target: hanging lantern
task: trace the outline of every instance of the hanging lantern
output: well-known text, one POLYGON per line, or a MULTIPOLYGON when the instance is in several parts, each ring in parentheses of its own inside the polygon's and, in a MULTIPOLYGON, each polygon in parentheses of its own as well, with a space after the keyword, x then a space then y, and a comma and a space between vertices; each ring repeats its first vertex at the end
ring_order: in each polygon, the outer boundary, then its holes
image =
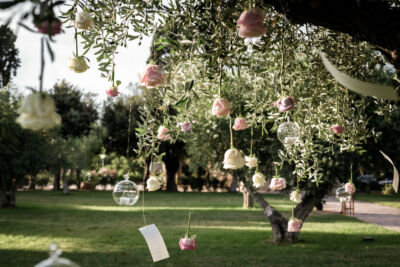
POLYGON ((346 191, 345 187, 341 187, 336 190, 336 198, 342 203, 349 202, 352 196, 352 194, 350 192, 346 191))
POLYGON ((113 192, 113 196, 114 200, 118 205, 125 206, 131 206, 135 204, 138 200, 139 196, 139 194, 137 186, 134 182, 130 181, 129 180, 129 176, 125 174, 125 180, 121 181, 115 185, 113 192))
POLYGON ((62 253, 62 251, 59 247, 57 243, 51 243, 49 247, 49 253, 50 257, 48 259, 44 260, 34 266, 37 267, 62 267, 60 266, 67 267, 67 266, 74 267, 79 267, 79 265, 75 263, 68 259, 59 257, 62 253))
POLYGON ((300 138, 300 129, 299 125, 295 122, 286 122, 281 124, 278 128, 277 132, 277 136, 280 142, 282 142, 285 146, 289 146, 299 142, 300 138))

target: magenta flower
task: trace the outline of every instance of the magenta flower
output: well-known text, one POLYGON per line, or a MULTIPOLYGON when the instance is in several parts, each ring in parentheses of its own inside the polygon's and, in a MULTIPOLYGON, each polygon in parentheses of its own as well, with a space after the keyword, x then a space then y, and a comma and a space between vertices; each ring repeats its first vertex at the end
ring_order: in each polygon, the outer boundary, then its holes
POLYGON ((271 181, 270 186, 269 184, 270 189, 276 191, 276 190, 280 190, 286 188, 286 180, 283 178, 272 178, 271 181))
POLYGON ((263 23, 263 21, 265 18, 265 13, 262 11, 256 8, 252 8, 251 10, 245 11, 242 13, 237 21, 237 25, 239 26, 239 31, 238 35, 241 37, 245 38, 249 38, 258 37, 264 35, 267 31, 263 23))
POLYGON ((221 116, 226 116, 230 114, 231 110, 231 105, 228 100, 221 98, 219 98, 215 100, 212 107, 212 115, 221 116))
POLYGON ((296 219, 290 219, 288 222, 288 230, 286 231, 291 232, 299 232, 301 228, 302 224, 302 220, 301 220, 294 218, 296 219))
POLYGON ((197 247, 197 243, 195 239, 193 238, 180 238, 180 240, 179 245, 181 250, 195 250, 197 247))
POLYGON ((181 126, 181 130, 184 132, 188 132, 192 131, 192 126, 190 122, 180 122, 179 125, 181 126))
POLYGON ((288 96, 284 98, 280 98, 278 101, 274 102, 274 106, 275 106, 278 108, 279 112, 283 112, 288 111, 294 108, 296 100, 296 99, 293 98, 289 96, 288 96))
POLYGON ((334 133, 339 134, 343 133, 345 131, 345 127, 342 125, 333 125, 335 126, 331 126, 333 127, 331 128, 334 133))
POLYGON ((61 33, 62 29, 61 30, 62 23, 59 19, 55 18, 50 19, 52 20, 45 20, 41 22, 35 23, 35 25, 39 32, 44 34, 48 34, 51 36, 61 33))
POLYGON ((154 88, 164 84, 165 76, 164 78, 164 73, 160 65, 148 65, 145 72, 144 73, 141 77, 140 80, 140 85, 144 86, 148 88, 154 88))
POLYGON ((106 92, 109 98, 110 97, 115 97, 119 95, 120 94, 118 90, 118 88, 114 87, 109 88, 111 89, 106 90, 106 92))
POLYGON ((356 189, 353 183, 349 182, 347 183, 346 183, 344 187, 345 187, 345 192, 347 192, 351 194, 354 194, 356 190, 356 189))
POLYGON ((236 118, 234 122, 234 124, 232 128, 237 131, 242 130, 244 130, 248 128, 248 126, 245 118, 236 118))
POLYGON ((160 126, 158 130, 157 137, 157 138, 161 140, 166 141, 172 138, 171 137, 168 133, 169 133, 169 129, 168 128, 164 126, 160 126))

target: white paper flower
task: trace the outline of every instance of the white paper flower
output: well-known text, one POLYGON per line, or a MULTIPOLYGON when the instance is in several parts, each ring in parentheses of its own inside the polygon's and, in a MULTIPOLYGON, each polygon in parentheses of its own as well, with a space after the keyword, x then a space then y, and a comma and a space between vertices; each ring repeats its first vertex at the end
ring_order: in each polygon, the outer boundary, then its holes
POLYGON ((34 130, 48 129, 52 128, 57 125, 61 124, 61 116, 55 112, 56 109, 54 99, 48 95, 42 94, 38 92, 34 92, 26 97, 23 101, 18 111, 20 115, 16 120, 16 121, 22 128, 34 130))
POLYGON ((292 202, 300 203, 301 201, 301 196, 300 192, 296 191, 292 191, 294 192, 291 192, 290 196, 290 200, 294 201, 292 202))
POLYGON ((237 169, 242 168, 245 164, 245 160, 242 152, 234 148, 233 148, 226 151, 224 157, 224 164, 223 168, 226 169, 237 169))
POLYGON ((86 30, 87 30, 93 26, 93 20, 91 16, 86 12, 81 12, 83 11, 76 13, 75 26, 77 29, 86 30))
POLYGON ((83 56, 79 56, 77 57, 73 57, 69 59, 69 62, 68 67, 72 70, 77 73, 81 73, 86 71, 89 68, 86 62, 86 60, 83 56))
POLYGON ((263 174, 259 172, 257 172, 253 175, 252 179, 254 187, 258 188, 263 186, 267 183, 266 182, 265 178, 263 174))
POLYGON ((257 157, 253 156, 245 156, 245 161, 246 161, 245 165, 250 168, 252 168, 257 167, 258 163, 258 161, 257 157))
POLYGON ((159 178, 154 176, 150 176, 148 180, 147 181, 147 189, 150 191, 157 191, 162 185, 162 184, 159 178))

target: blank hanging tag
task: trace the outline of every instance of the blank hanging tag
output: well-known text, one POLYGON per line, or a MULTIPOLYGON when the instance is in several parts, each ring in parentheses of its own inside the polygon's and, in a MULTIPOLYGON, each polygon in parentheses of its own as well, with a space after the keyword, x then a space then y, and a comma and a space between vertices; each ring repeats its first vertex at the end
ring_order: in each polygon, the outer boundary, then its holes
POLYGON ((380 151, 382 155, 383 155, 385 159, 391 163, 393 167, 393 180, 392 185, 397 195, 398 192, 399 184, 399 175, 398 171, 393 162, 386 154, 381 151, 380 151))
POLYGON ((144 237, 147 243, 154 262, 156 262, 170 257, 166 246, 162 236, 155 224, 151 224, 138 229, 144 237))

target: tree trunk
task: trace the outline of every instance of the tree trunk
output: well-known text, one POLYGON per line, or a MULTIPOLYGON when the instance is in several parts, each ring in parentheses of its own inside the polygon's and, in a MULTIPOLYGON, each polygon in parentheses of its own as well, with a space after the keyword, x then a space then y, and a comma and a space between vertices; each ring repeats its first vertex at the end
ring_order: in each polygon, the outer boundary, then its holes
POLYGON ((167 181, 166 190, 169 191, 177 191, 177 186, 175 181, 175 177, 177 172, 179 168, 179 164, 178 161, 165 161, 167 173, 167 181))
POLYGON ((240 184, 240 191, 242 192, 243 198, 243 208, 250 208, 254 207, 254 200, 253 196, 246 187, 244 183, 242 181, 240 184))
POLYGON ((16 203, 16 192, 17 186, 13 184, 10 189, 11 190, 5 191, 4 189, 0 189, 0 197, 1 205, 3 208, 10 207, 15 207, 16 203))
MULTIPOLYGON (((149 155, 145 160, 145 166, 143 175, 143 179, 144 183, 146 182, 150 175, 150 170, 151 158, 149 155)), ((143 186, 145 187, 145 183, 143 186)))
POLYGON ((31 175, 30 178, 30 182, 29 189, 34 190, 35 190, 36 184, 36 177, 37 175, 35 174, 33 175, 31 175))
POLYGON ((66 173, 64 169, 62 176, 63 186, 63 194, 65 195, 69 194, 69 186, 68 184, 72 177, 73 173, 73 169, 69 169, 71 174, 67 175, 66 174, 66 173))
POLYGON ((236 176, 232 174, 232 180, 231 184, 229 188, 229 192, 237 192, 238 180, 236 176))
POLYGON ((54 179, 53 186, 53 190, 56 191, 60 190, 60 178, 61 178, 60 176, 61 170, 57 171, 59 172, 56 172, 54 179))
POLYGON ((81 175, 81 170, 82 169, 78 168, 76 170, 76 183, 77 189, 81 189, 81 178, 80 173, 81 175))

